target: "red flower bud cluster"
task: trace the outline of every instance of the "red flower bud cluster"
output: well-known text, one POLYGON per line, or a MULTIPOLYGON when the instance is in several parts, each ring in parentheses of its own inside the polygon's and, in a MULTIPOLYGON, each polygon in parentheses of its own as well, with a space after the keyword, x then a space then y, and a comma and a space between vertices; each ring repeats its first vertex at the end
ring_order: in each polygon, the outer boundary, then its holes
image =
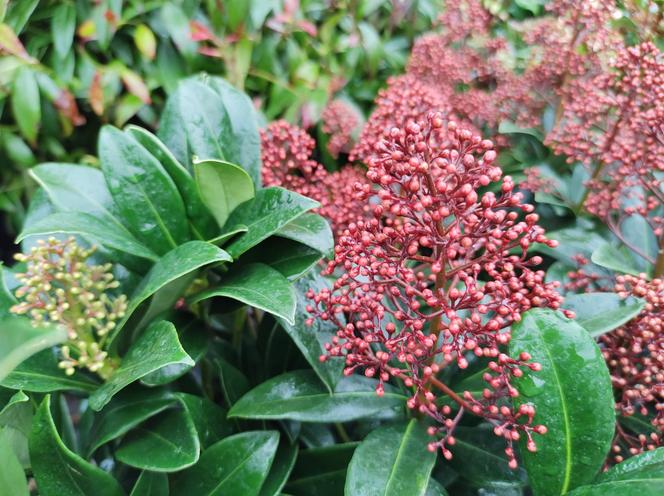
POLYGON ((635 296, 645 300, 646 306, 640 314, 622 327, 600 337, 599 342, 610 371, 617 400, 616 406, 619 414, 627 417, 637 415, 650 418, 654 428, 654 432, 629 435, 618 423, 617 433, 613 449, 613 462, 618 463, 623 459, 625 449, 631 455, 658 447, 664 440, 664 279, 655 279, 648 281, 643 275, 639 277, 626 275, 617 277, 615 291, 622 297, 635 296))
MULTIPOLYGON (((360 368, 366 376, 378 378, 377 394, 383 394, 385 381, 397 378, 413 391, 407 406, 431 417, 440 423, 432 432, 440 437, 430 447, 440 447, 446 457, 451 456, 448 447, 453 444, 453 431, 464 411, 484 418, 493 425, 496 434, 506 439, 511 466, 516 464, 511 446, 513 441, 526 434, 529 448, 535 450, 532 432, 545 433, 545 427, 532 425, 534 410, 529 404, 516 410, 505 405, 504 398, 518 395, 510 380, 521 375, 524 366, 537 371, 540 365, 529 362, 530 356, 509 357, 502 350, 510 339, 510 326, 521 319, 522 313, 533 307, 558 308, 562 299, 556 291, 557 283, 545 283, 544 272, 535 268, 543 260, 527 253, 532 243, 543 243, 553 248, 557 243, 546 238, 531 205, 524 204, 510 177, 501 178, 493 143, 450 121, 446 127, 441 114, 431 112, 423 122, 408 122, 403 129, 394 127, 375 148, 366 177, 379 188, 372 218, 351 224, 338 240, 334 259, 329 262, 325 273, 339 275, 332 289, 308 293, 313 302, 308 308, 314 317, 335 323, 339 329, 322 358, 345 357, 347 375, 360 368), (465 370, 471 355, 490 359, 486 390, 477 397, 468 392, 458 395, 435 377, 441 369, 454 365, 465 370), (455 407, 437 402, 437 389, 452 397, 455 407)), ((356 187, 365 198, 377 196, 369 184, 356 187)))
POLYGON ((284 121, 275 121, 261 131, 262 178, 265 186, 281 186, 311 198, 321 203, 318 213, 328 219, 335 233, 341 233, 352 222, 364 216, 365 204, 357 200, 353 188, 356 183, 365 181, 362 173, 353 167, 346 167, 337 172, 328 173, 324 167, 312 158, 316 143, 305 130, 284 121))
POLYGON ((328 150, 333 158, 337 158, 340 153, 348 153, 354 143, 353 135, 360 125, 360 120, 357 112, 344 101, 339 99, 330 101, 324 109, 321 116, 322 126, 322 131, 330 136, 327 145, 328 150))

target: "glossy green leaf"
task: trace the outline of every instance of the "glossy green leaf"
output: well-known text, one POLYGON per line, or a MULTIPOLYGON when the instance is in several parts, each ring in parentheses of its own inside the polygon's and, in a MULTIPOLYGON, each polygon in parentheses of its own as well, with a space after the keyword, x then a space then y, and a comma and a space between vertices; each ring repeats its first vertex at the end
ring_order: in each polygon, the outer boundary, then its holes
POLYGON ((215 403, 208 399, 203 397, 185 393, 176 393, 175 395, 182 406, 189 414, 194 424, 197 431, 201 446, 204 449, 232 433, 231 423, 226 419, 226 411, 215 403))
POLYGON ((278 446, 279 438, 279 433, 275 431, 251 431, 235 435, 222 440, 204 451, 198 463, 191 468, 175 476, 171 487, 174 494, 190 494, 200 496, 215 496, 236 495, 257 496, 267 476, 278 446))
POLYGON ((346 443, 310 449, 300 451, 288 482, 284 488, 284 492, 297 496, 338 496, 344 493, 344 488, 347 469, 353 455, 359 443, 346 443))
POLYGON ((230 120, 219 95, 202 83, 193 79, 188 79, 180 82, 176 90, 169 97, 160 121, 158 136, 172 152, 178 161, 192 170, 192 162, 194 156, 204 159, 232 160, 228 153, 232 146, 233 136, 230 120))
POLYGON ((0 386, 12 389, 43 393, 64 390, 87 392, 93 391, 98 386, 97 382, 84 373, 78 372, 70 376, 66 375, 63 369, 58 367, 58 358, 53 351, 47 349, 25 360, 0 382, 0 386))
POLYGON ((159 472, 173 472, 189 467, 198 461, 200 453, 200 443, 195 426, 187 410, 183 409, 171 409, 151 419, 141 426, 133 429, 125 436, 115 453, 118 460, 132 467, 159 472))
MULTIPOLYGON (((117 325, 114 337, 119 332, 134 312, 141 304, 158 291, 180 278, 197 270, 206 265, 218 262, 228 262, 232 260, 228 253, 214 245, 203 241, 190 241, 170 251, 158 260, 143 279, 130 298, 124 319, 117 325)), ((173 297, 179 298, 179 294, 173 297)))
POLYGON ((525 486, 527 478, 524 469, 520 467, 515 470, 509 468, 507 459, 504 453, 505 445, 504 440, 495 436, 492 426, 482 425, 474 428, 458 427, 455 432, 456 443, 453 448, 453 457, 450 461, 450 465, 462 476, 472 484, 481 487, 496 484, 517 488, 525 486))
POLYGON ((0 320, 0 382, 6 377, 24 360, 41 351, 63 342, 67 339, 67 334, 64 328, 57 326, 34 327, 28 318, 10 317, 0 320))
POLYGON ((241 371, 224 359, 216 359, 215 363, 219 371, 219 376, 223 393, 228 407, 230 407, 236 403, 250 388, 249 381, 242 371, 241 371))
POLYGON ((589 332, 593 337, 597 337, 624 324, 639 314, 645 305, 645 301, 633 298, 625 299, 614 293, 584 293, 586 294, 570 295, 565 297, 564 305, 565 309, 574 311, 576 315, 575 320, 589 332))
POLYGON ((40 494, 44 496, 88 496, 92 494, 96 496, 123 496, 124 492, 118 483, 111 475, 94 465, 84 460, 67 448, 63 443, 56 429, 50 410, 50 396, 47 396, 41 404, 34 419, 33 428, 30 438, 30 451, 33 473, 35 477, 40 494))
POLYGON ((17 301, 12 291, 8 286, 6 278, 8 277, 2 264, 0 262, 0 320, 13 316, 10 310, 13 305, 17 303, 17 301))
POLYGON ((164 473, 147 471, 142 471, 129 496, 169 496, 169 491, 168 476, 164 473))
POLYGON ((35 144, 41 120, 40 94, 37 82, 33 71, 29 66, 24 66, 18 69, 11 94, 11 106, 14 118, 22 134, 30 144, 35 144))
POLYGON ((637 275, 641 272, 638 268, 634 267, 632 261, 627 258, 621 251, 609 244, 605 243, 593 251, 591 258, 592 262, 602 267, 603 267, 626 274, 637 275))
POLYGON ((76 212, 56 212, 26 227, 19 235, 16 241, 20 242, 30 236, 41 236, 58 233, 75 234, 80 235, 99 245, 153 261, 158 258, 154 252, 140 242, 124 228, 115 224, 89 214, 76 212))
POLYGON ((59 57, 63 58, 67 55, 71 48, 73 43, 76 25, 76 9, 74 3, 64 2, 54 10, 51 25, 51 32, 54 48, 59 57))
POLYGON ((293 192, 277 187, 272 187, 257 191, 254 199, 241 205, 234 210, 227 221, 223 232, 230 231, 238 225, 245 225, 249 229, 246 233, 241 235, 226 248, 232 256, 236 258, 268 237, 276 233, 283 227, 307 211, 320 206, 317 202, 293 192))
POLYGON ((523 448, 522 455, 535 495, 559 495, 591 481, 604 462, 613 438, 615 424, 614 403, 610 376, 601 352, 591 336, 578 324, 549 309, 533 309, 526 313, 521 321, 513 326, 509 356, 517 356, 523 352, 530 353, 533 361, 541 364, 541 371, 535 372, 526 369, 522 378, 513 381, 520 394, 514 401, 515 405, 532 404, 536 409, 535 424, 545 424, 549 430, 546 435, 536 437, 537 451, 533 453, 523 448))
POLYGON ((258 496, 271 496, 278 495, 285 484, 295 464, 298 453, 298 446, 282 440, 280 443, 270 470, 269 474, 264 483, 258 496))
POLYGON ((588 485, 582 486, 566 494, 570 496, 661 496, 664 485, 664 476, 654 479, 615 481, 592 485, 588 485))
POLYGON ((33 407, 29 397, 20 390, 12 395, 0 411, 0 441, 5 442, 9 445, 18 461, 25 468, 30 468, 28 441, 32 426, 33 411, 33 407))
POLYGON ((107 406, 99 414, 95 415, 90 434, 90 445, 89 452, 92 453, 102 445, 122 436, 141 423, 167 409, 175 404, 176 398, 170 393, 161 389, 134 388, 126 390, 115 396, 107 406))
POLYGON ((290 337, 307 360, 320 379, 326 386, 329 392, 333 391, 338 381, 342 376, 343 360, 328 360, 321 362, 319 357, 326 353, 324 346, 336 333, 336 327, 332 322, 315 319, 311 325, 307 325, 306 320, 311 317, 305 309, 310 302, 306 295, 308 289, 313 289, 316 293, 328 286, 324 278, 312 271, 295 283, 295 287, 297 298, 297 309, 295 315, 295 323, 291 324, 282 319, 278 319, 280 324, 290 337))
POLYGON ((248 231, 247 226, 241 225, 236 225, 233 229, 225 232, 208 240, 209 242, 219 246, 222 246, 232 238, 240 234, 248 231))
POLYGON ((96 411, 101 410, 111 399, 115 394, 133 382, 158 369, 167 365, 180 363, 194 365, 193 361, 185 352, 178 340, 177 332, 172 323, 165 321, 158 321, 149 326, 132 346, 122 360, 120 365, 106 382, 92 394, 89 400, 90 407, 96 411))
POLYGON ((371 432, 355 451, 348 469, 344 494, 351 495, 360 494, 368 496, 376 496, 425 495, 436 458, 436 454, 428 451, 427 446, 431 439, 426 431, 426 427, 414 419, 405 424, 384 426, 371 432))
POLYGON ((375 393, 376 382, 360 376, 355 375, 343 378, 338 383, 334 394, 330 394, 312 370, 299 370, 280 375, 261 384, 243 396, 230 410, 228 416, 255 419, 287 419, 305 422, 343 422, 365 418, 396 418, 402 415, 406 398, 391 388, 386 387, 384 396, 380 397, 375 393))
POLYGON ((293 240, 308 246, 320 252, 321 254, 329 257, 333 253, 334 245, 334 237, 328 222, 318 214, 306 213, 295 219, 281 228, 275 235, 293 240))
POLYGON ((156 158, 137 141, 129 135, 111 126, 105 126, 101 129, 98 147, 101 167, 111 194, 129 230, 140 240, 158 254, 162 254, 189 239, 184 203, 173 181, 156 158))
POLYGON ((206 238, 217 234, 219 229, 212 215, 205 205, 199 193, 194 179, 186 168, 177 160, 166 146, 154 135, 141 127, 130 125, 124 131, 130 135, 155 157, 161 164, 173 180, 184 201, 188 217, 199 237, 206 238))
POLYGON ((11 487, 11 496, 29 496, 30 493, 24 471, 9 442, 3 435, 5 431, 0 427, 0 488, 7 490, 11 487))
POLYGON ((191 304, 213 297, 224 297, 233 299, 262 310, 284 319, 290 323, 294 323, 296 304, 296 294, 292 286, 281 273, 267 265, 261 264, 250 264, 231 271, 222 278, 221 284, 197 294, 191 300, 191 304))
POLYGON ((239 205, 254 198, 254 188, 251 178, 241 167, 226 161, 214 159, 194 160, 193 165, 197 187, 203 202, 214 216, 220 228, 224 226, 231 212, 239 205))
MULTIPOLYGON (((226 159, 241 166, 249 175, 256 186, 261 187, 261 158, 260 139, 257 112, 251 99, 245 94, 221 78, 217 77, 205 77, 204 82, 217 93, 220 97, 230 121, 233 137, 230 148, 226 153, 226 159)), ((251 4, 251 11, 257 10, 258 6, 251 4)))

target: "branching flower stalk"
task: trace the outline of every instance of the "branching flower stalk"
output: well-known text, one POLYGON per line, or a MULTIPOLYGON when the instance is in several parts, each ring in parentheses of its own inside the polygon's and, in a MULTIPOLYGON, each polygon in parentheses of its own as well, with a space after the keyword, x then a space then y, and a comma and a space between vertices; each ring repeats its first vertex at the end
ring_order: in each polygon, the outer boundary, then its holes
POLYGON ((70 376, 78 369, 87 369, 106 380, 117 366, 117 360, 109 355, 107 347, 109 334, 116 327, 116 322, 124 317, 127 305, 126 295, 113 296, 109 293, 120 285, 111 272, 111 264, 91 265, 87 263, 95 248, 86 249, 78 245, 73 237, 61 242, 53 237, 42 241, 27 254, 15 254, 16 261, 26 263, 26 271, 16 275, 21 284, 15 292, 18 303, 10 309, 13 313, 30 317, 35 327, 48 323, 64 326, 69 340, 60 349, 62 358, 58 365, 70 376))
POLYGON ((494 164, 497 157, 493 143, 452 122, 445 124, 441 114, 432 112, 421 123, 409 122, 402 128, 389 128, 370 159, 367 177, 374 185, 358 183, 355 188, 358 199, 379 198, 372 204, 373 218, 352 223, 338 240, 334 256, 324 272, 337 277, 332 290, 309 291, 311 322, 316 318, 335 323, 339 329, 321 358, 344 357, 346 376, 360 369, 365 376, 378 378, 376 393, 383 395, 386 382, 396 378, 413 391, 406 406, 437 421, 429 431, 435 438, 428 447, 432 450, 441 449, 444 457, 451 458, 455 427, 466 412, 484 418, 507 443, 506 453, 511 467, 517 466, 512 443, 526 435, 528 450, 537 450, 533 433, 544 434, 547 427, 533 424, 534 406, 527 404, 513 409, 510 399, 520 394, 510 382, 527 368, 534 371, 541 369, 526 352, 514 358, 505 353, 512 324, 520 320, 522 313, 533 307, 559 308, 562 299, 556 290, 558 283, 545 283, 543 271, 534 268, 542 262, 541 257, 528 255, 529 246, 538 242, 554 248, 557 242, 547 239, 531 204, 524 204, 510 177, 501 178, 502 170, 494 164), (470 355, 487 359, 486 387, 479 396, 468 391, 456 393, 437 376, 446 367, 468 368, 470 355), (454 403, 440 403, 441 396, 449 396, 454 403))

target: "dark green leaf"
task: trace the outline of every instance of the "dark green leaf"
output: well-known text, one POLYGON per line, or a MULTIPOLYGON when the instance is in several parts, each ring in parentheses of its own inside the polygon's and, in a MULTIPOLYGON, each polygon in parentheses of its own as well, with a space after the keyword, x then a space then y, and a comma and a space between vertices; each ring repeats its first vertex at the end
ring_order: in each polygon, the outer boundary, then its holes
POLYGON ((636 480, 614 481, 593 485, 588 485, 580 487, 566 494, 570 496, 661 496, 664 485, 664 477, 660 477, 655 479, 636 480))
POLYGON ((99 468, 87 462, 71 451, 62 443, 54 424, 50 411, 50 396, 46 396, 36 413, 30 438, 30 453, 33 471, 40 494, 44 496, 88 496, 93 494, 97 496, 122 496, 124 492, 116 480, 110 475, 99 468))
POLYGON ((122 359, 120 366, 104 384, 92 394, 89 400, 90 406, 95 411, 101 410, 111 399, 115 394, 133 382, 158 369, 171 364, 183 364, 194 365, 193 361, 186 353, 178 341, 177 331, 171 322, 159 321, 149 326, 133 345, 122 359))
POLYGON ((214 159, 194 160, 193 165, 197 186, 203 201, 215 217, 219 227, 223 227, 231 213, 237 206, 254 198, 254 187, 250 176, 240 167, 232 163, 214 159))
POLYGON ((537 450, 535 454, 522 448, 522 455, 535 495, 559 495, 591 481, 604 462, 613 438, 615 424, 614 403, 610 376, 601 352, 591 337, 580 325, 551 310, 545 309, 533 309, 526 313, 521 321, 513 327, 509 356, 517 356, 523 352, 530 353, 533 361, 541 364, 541 371, 535 372, 526 369, 522 378, 514 380, 520 395, 514 401, 516 407, 522 404, 532 404, 536 409, 534 423, 547 425, 548 434, 536 438, 537 450))
MULTIPOLYGON (((117 326, 114 337, 119 332, 135 310, 152 295, 169 284, 186 275, 191 273, 204 266, 217 262, 232 261, 231 257, 223 250, 209 243, 201 241, 190 241, 170 251, 157 261, 134 292, 129 302, 124 318, 117 326)), ((173 295, 176 300, 181 294, 173 295)))
POLYGON ((311 317, 306 310, 306 306, 310 303, 306 296, 307 290, 312 289, 317 293, 327 286, 325 279, 313 271, 295 283, 297 299, 297 309, 295 315, 295 324, 290 324, 283 319, 279 320, 280 324, 297 346, 321 380, 331 393, 334 389, 337 382, 342 376, 343 360, 328 360, 321 362, 320 357, 326 353, 324 345, 332 339, 336 333, 336 327, 332 322, 315 319, 311 325, 307 325, 306 320, 311 317))
POLYGON ((317 448, 300 451, 294 468, 284 491, 295 496, 337 496, 343 494, 347 469, 358 443, 345 443, 321 448, 317 448))
POLYGON ((153 418, 140 427, 132 429, 122 441, 115 454, 118 460, 130 466, 151 471, 164 472, 172 472, 181 470, 192 465, 198 461, 200 453, 200 444, 197 432, 193 422, 187 410, 181 409, 171 409, 153 418))
POLYGON ((160 122, 158 135, 179 161, 191 170, 194 156, 204 159, 232 160, 228 153, 232 146, 233 136, 230 120, 219 95, 202 83, 193 79, 188 79, 181 82, 174 93, 169 97, 160 122))
POLYGON ((188 217, 194 228, 197 235, 203 239, 213 236, 218 233, 219 229, 212 215, 205 205, 198 192, 195 180, 184 166, 180 164, 167 147, 154 135, 141 127, 131 125, 124 129, 158 160, 168 173, 175 183, 184 201, 188 217))
POLYGON ((16 241, 20 242, 29 236, 41 236, 58 233, 77 234, 82 236, 97 244, 153 261, 158 259, 157 255, 151 250, 142 244, 130 233, 122 227, 90 214, 75 212, 57 212, 27 226, 19 235, 16 241))
POLYGON ((592 262, 600 266, 626 274, 637 275, 642 271, 632 265, 632 261, 628 259, 628 257, 622 253, 618 249, 607 243, 605 243, 593 251, 591 258, 592 262))
POLYGON ((157 472, 143 471, 137 480, 129 496, 169 496, 169 491, 168 477, 166 474, 157 472))
POLYGON ((320 206, 317 202, 293 192, 277 187, 272 187, 257 191, 254 199, 241 205, 234 210, 226 223, 225 232, 232 230, 238 225, 245 225, 249 229, 246 233, 241 235, 226 248, 232 256, 236 258, 268 237, 276 233, 283 227, 307 211, 320 206))
POLYGON ((564 308, 576 312, 575 320, 589 332, 593 337, 597 337, 624 324, 639 314, 646 304, 643 300, 621 298, 617 293, 585 293, 587 294, 570 295, 565 297, 564 308))
POLYGON ((175 403, 176 399, 172 394, 161 389, 134 388, 134 389, 124 391, 114 397, 111 401, 94 419, 91 430, 89 452, 92 453, 101 446, 125 434, 146 420, 170 407, 175 403))
POLYGON ((270 472, 263 485, 260 492, 260 496, 271 496, 279 494, 286 482, 294 466, 298 452, 298 448, 297 444, 291 444, 282 440, 279 445, 270 472))
POLYGON ((328 257, 333 253, 334 245, 334 238, 329 224, 324 218, 319 215, 310 213, 306 213, 282 227, 275 235, 293 240, 308 246, 318 251, 323 255, 328 257))
POLYGON ((4 430, 0 427, 0 488, 4 488, 5 491, 10 490, 12 496, 29 496, 28 484, 22 467, 14 452, 10 443, 4 436, 4 430))
POLYGON ((176 393, 175 395, 182 405, 187 410, 193 421, 197 431, 201 446, 204 449, 232 433, 231 424, 226 420, 226 411, 211 401, 206 398, 184 393, 176 393))
POLYGON ((217 359, 215 363, 219 369, 220 379, 222 390, 226 399, 226 403, 229 408, 249 390, 249 382, 246 376, 239 370, 225 360, 221 359, 217 359))
POLYGON ((20 34, 29 19, 38 5, 40 0, 22 0, 18 2, 13 2, 12 8, 7 11, 6 22, 16 34, 20 34))
POLYGON ((31 144, 35 144, 41 120, 40 95, 36 79, 33 71, 29 66, 24 66, 18 69, 14 82, 13 90, 11 92, 11 105, 14 118, 22 134, 31 144))
POLYGON ((267 265, 261 264, 250 264, 233 270, 223 277, 220 285, 197 294, 192 297, 191 304, 213 297, 225 297, 240 301, 246 304, 285 319, 289 323, 294 323, 296 304, 296 295, 294 289, 288 281, 281 273, 267 265))
MULTIPOLYGON (((248 96, 224 80, 218 77, 205 78, 204 82, 219 95, 229 118, 233 134, 233 139, 230 147, 226 154, 225 158, 231 162, 236 163, 246 170, 255 185, 260 188, 261 182, 261 161, 260 138, 258 130, 258 117, 254 104, 248 96)), ((258 5, 251 5, 251 11, 255 10, 258 5)))
POLYGON ((609 470, 600 474, 595 481, 597 483, 603 483, 615 481, 630 481, 654 479, 664 479, 664 448, 659 448, 652 451, 646 451, 638 455, 632 457, 613 467, 609 470))
POLYGON ((35 328, 27 318, 9 317, 0 321, 0 382, 4 379, 21 363, 31 356, 45 349, 67 340, 67 332, 63 327, 49 325, 35 328))
POLYGON ((122 215, 127 226, 137 238, 158 254, 162 254, 187 240, 188 234, 185 208, 181 197, 173 181, 156 158, 129 135, 111 126, 104 126, 100 133, 98 148, 101 166, 111 194, 122 215))
POLYGON ((59 5, 54 11, 51 23, 51 33, 55 50, 60 58, 64 58, 68 53, 72 47, 76 25, 76 9, 74 4, 67 2, 59 5))
POLYGON ((375 418, 393 418, 401 416, 406 398, 386 386, 384 396, 380 397, 375 392, 376 382, 356 375, 346 377, 339 381, 334 394, 329 393, 312 370, 299 370, 280 375, 261 384, 242 397, 230 410, 228 416, 257 419, 288 419, 306 422, 344 422, 368 417, 375 418))
POLYGON ((52 350, 45 350, 27 359, 12 371, 0 384, 2 386, 8 388, 34 392, 44 393, 62 390, 89 392, 94 390, 99 384, 85 374, 78 372, 68 377, 62 369, 58 367, 58 359, 52 350))
POLYGON ((275 431, 255 431, 241 433, 222 440, 208 448, 202 455, 198 463, 193 467, 174 477, 172 486, 173 494, 189 494, 199 496, 215 496, 236 495, 257 496, 267 476, 278 446, 279 438, 279 433, 275 431))
POLYGON ((427 489, 437 454, 428 451, 427 446, 431 439, 426 431, 426 427, 414 419, 405 424, 384 426, 371 432, 355 451, 348 469, 345 490, 346 494, 361 494, 367 496, 399 496, 404 495, 423 496, 427 489))

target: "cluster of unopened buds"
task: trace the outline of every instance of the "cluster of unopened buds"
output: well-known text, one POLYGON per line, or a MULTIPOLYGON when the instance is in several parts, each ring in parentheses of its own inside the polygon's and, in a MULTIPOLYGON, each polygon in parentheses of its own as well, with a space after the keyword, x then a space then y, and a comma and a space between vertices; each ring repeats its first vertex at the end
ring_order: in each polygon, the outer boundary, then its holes
POLYGON ((537 371, 541 367, 526 354, 511 358, 503 350, 510 340, 510 326, 521 319, 522 313, 533 307, 559 308, 562 298, 556 291, 557 283, 545 283, 543 271, 534 269, 543 259, 527 254, 531 245, 538 242, 554 248, 558 243, 546 238, 531 205, 524 204, 510 177, 502 177, 493 143, 433 112, 422 122, 409 121, 404 127, 388 129, 369 161, 368 178, 378 190, 363 182, 355 186, 357 197, 372 201, 373 218, 352 223, 337 241, 334 260, 329 261, 324 273, 337 277, 332 288, 308 292, 310 323, 316 318, 334 323, 338 329, 321 360, 343 356, 347 375, 361 369, 365 376, 378 378, 376 392, 383 395, 386 381, 398 379, 413 392, 406 406, 437 421, 430 432, 438 438, 429 445, 449 458, 455 429, 465 412, 485 418, 494 428, 494 432, 506 440, 510 467, 516 467, 512 443, 525 435, 527 449, 536 450, 533 433, 544 434, 547 427, 533 424, 534 408, 529 403, 515 409, 509 400, 519 394, 511 380, 522 375, 525 368, 537 371), (436 377, 446 367, 467 368, 473 356, 491 360, 484 377, 487 386, 480 395, 465 391, 458 394, 436 377), (440 392, 452 399, 451 405, 438 402, 440 392), (497 182, 497 188, 487 188, 497 182))
POLYGON ((649 282, 643 273, 639 276, 626 275, 617 277, 614 290, 623 298, 633 296, 645 299, 645 307, 639 315, 621 327, 600 337, 599 342, 610 372, 617 400, 616 407, 619 414, 628 417, 640 415, 651 420, 653 432, 648 433, 630 434, 623 429, 619 420, 613 448, 614 462, 619 463, 624 459, 624 450, 633 455, 643 451, 655 449, 664 442, 664 352, 664 279, 654 279, 649 282))
POLYGON ((112 273, 110 264, 90 265, 87 261, 96 249, 80 247, 73 237, 63 241, 52 238, 42 240, 26 254, 15 254, 16 261, 26 264, 26 270, 16 276, 21 285, 14 291, 18 302, 10 309, 14 314, 29 316, 34 326, 49 324, 63 326, 67 332, 68 340, 61 348, 62 360, 58 363, 67 375, 72 375, 76 368, 86 369, 106 378, 116 366, 106 349, 108 337, 115 327, 117 321, 124 317, 127 305, 126 295, 113 296, 109 293, 119 286, 112 273))

